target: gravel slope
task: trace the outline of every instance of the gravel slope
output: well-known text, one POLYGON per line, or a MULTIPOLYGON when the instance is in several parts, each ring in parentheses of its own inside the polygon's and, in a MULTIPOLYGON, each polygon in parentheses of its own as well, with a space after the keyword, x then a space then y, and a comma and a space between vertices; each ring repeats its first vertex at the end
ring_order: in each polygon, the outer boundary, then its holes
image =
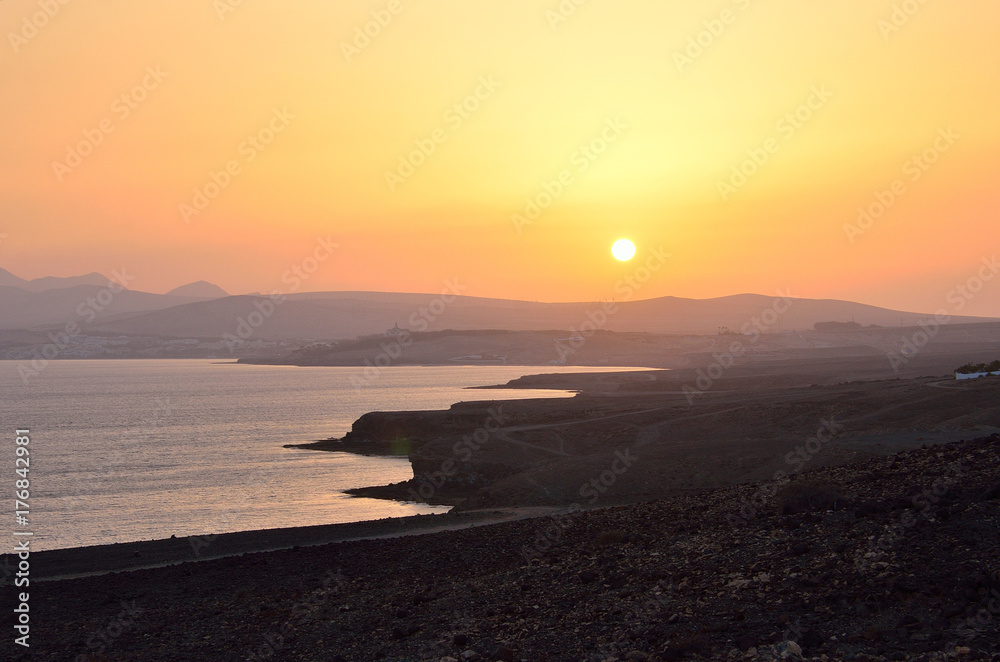
MULTIPOLYGON (((996 436, 919 449, 854 465, 803 473, 784 484, 766 483, 692 493, 660 501, 397 539, 359 541, 265 553, 106 576, 46 583, 32 586, 33 660, 350 660, 539 660, 823 659, 836 660, 913 659, 1000 660, 1000 436, 996 436)), ((10 591, 5 591, 4 625, 11 627, 10 591)), ((30 659, 16 650, 2 659, 30 659)))

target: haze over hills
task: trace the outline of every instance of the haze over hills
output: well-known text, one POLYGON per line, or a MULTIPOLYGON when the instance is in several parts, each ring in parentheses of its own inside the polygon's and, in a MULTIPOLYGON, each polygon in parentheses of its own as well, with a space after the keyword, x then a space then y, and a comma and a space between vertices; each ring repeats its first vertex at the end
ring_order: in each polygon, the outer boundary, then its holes
MULTIPOLYGON (((43 278, 27 281, 0 269, 0 329, 32 329, 64 326, 69 322, 81 323, 89 334, 213 338, 250 330, 255 340, 282 340, 302 338, 337 339, 382 333, 396 325, 414 331, 495 329, 532 331, 561 329, 571 333, 591 327, 613 331, 670 334, 717 334, 723 326, 733 332, 809 331, 818 322, 833 321, 892 327, 920 325, 930 319, 927 313, 903 312, 846 301, 745 294, 709 299, 691 299, 674 297, 618 302, 545 303, 444 294, 364 292, 320 292, 289 294, 274 298, 261 295, 228 296, 220 287, 201 280, 161 294, 111 287, 107 278, 97 273, 74 278, 43 278)), ((991 318, 952 316, 953 323, 988 322, 991 318)))
MULTIPOLYGON (((266 297, 241 296, 189 304, 97 324, 95 330, 127 334, 216 337, 235 332, 240 320, 251 320, 250 315, 263 322, 254 329, 254 339, 270 340, 294 338, 346 338, 383 332, 397 324, 402 328, 416 331, 454 329, 541 330, 565 329, 569 335, 586 324, 607 330, 675 334, 716 334, 722 326, 736 332, 753 329, 754 319, 762 319, 767 331, 805 331, 820 321, 854 321, 863 325, 896 326, 915 326, 927 321, 928 314, 900 312, 846 301, 776 298, 751 293, 713 299, 685 299, 673 297, 618 303, 541 303, 460 296, 448 299, 428 294, 398 294, 355 292, 325 292, 289 296, 277 303, 266 297)), ((986 318, 954 317, 952 322, 985 322, 986 318)))
POLYGON ((228 296, 224 290, 204 281, 180 287, 164 295, 131 290, 97 272, 75 277, 46 277, 29 280, 20 278, 6 270, 0 269, 0 329, 25 329, 50 326, 63 327, 68 323, 89 324, 97 320, 113 319, 120 315, 153 311, 197 301, 228 296))
POLYGON ((220 287, 216 285, 200 279, 199 281, 175 288, 167 292, 167 295, 202 298, 209 299, 230 296, 227 292, 220 287))
POLYGON ((76 277, 44 277, 30 280, 26 280, 16 276, 0 267, 0 287, 14 287, 33 292, 39 292, 47 290, 69 288, 84 285, 103 287, 108 284, 109 279, 101 274, 94 272, 76 277))
POLYGON ((97 320, 109 319, 118 314, 147 312, 193 301, 190 297, 178 297, 127 290, 122 290, 110 296, 108 286, 78 285, 73 287, 51 289, 38 292, 32 292, 12 287, 0 287, 0 328, 7 329, 31 328, 48 326, 63 327, 68 323, 89 324, 97 320))
MULTIPOLYGON (((622 303, 541 303, 456 296, 448 302, 434 295, 332 292, 291 295, 280 301, 258 296, 238 296, 180 305, 157 311, 122 316, 93 324, 93 330, 107 333, 201 337, 219 337, 252 327, 254 339, 268 340, 298 338, 347 338, 384 332, 394 326, 417 331, 457 329, 540 330, 565 329, 569 335, 587 324, 607 330, 675 334, 716 334, 722 326, 736 332, 752 330, 756 318, 766 331, 810 330, 818 321, 854 321, 863 325, 914 326, 926 322, 928 314, 900 312, 850 302, 830 300, 788 299, 749 294, 702 300, 671 297, 622 303)), ((971 317, 953 317, 952 322, 982 322, 991 320, 971 317)))

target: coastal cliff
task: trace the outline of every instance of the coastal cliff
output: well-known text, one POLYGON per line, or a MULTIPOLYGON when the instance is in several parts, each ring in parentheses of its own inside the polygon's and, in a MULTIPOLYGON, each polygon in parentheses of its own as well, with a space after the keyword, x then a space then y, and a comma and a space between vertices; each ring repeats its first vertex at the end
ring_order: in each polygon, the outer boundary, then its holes
POLYGON ((803 386, 800 374, 790 386, 782 376, 769 376, 749 383, 738 378, 721 380, 693 399, 686 390, 683 371, 654 373, 654 379, 638 380, 634 372, 615 390, 604 378, 600 390, 565 399, 465 402, 442 411, 372 412, 359 418, 345 437, 299 446, 320 450, 408 457, 415 477, 402 483, 350 490, 353 495, 458 506, 463 509, 629 502, 663 497, 678 492, 766 480, 822 467, 836 466, 920 447, 1000 431, 1000 379, 993 378, 959 383, 932 377, 803 386), (901 403, 921 402, 919 412, 901 408, 901 403))

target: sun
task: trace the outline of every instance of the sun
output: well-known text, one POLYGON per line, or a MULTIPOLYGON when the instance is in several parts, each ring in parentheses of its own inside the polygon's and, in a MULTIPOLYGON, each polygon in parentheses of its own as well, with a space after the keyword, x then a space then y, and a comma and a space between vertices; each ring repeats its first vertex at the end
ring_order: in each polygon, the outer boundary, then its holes
POLYGON ((636 251, 634 243, 627 239, 620 239, 613 244, 612 249, 612 253, 615 258, 620 261, 628 261, 634 257, 636 251))

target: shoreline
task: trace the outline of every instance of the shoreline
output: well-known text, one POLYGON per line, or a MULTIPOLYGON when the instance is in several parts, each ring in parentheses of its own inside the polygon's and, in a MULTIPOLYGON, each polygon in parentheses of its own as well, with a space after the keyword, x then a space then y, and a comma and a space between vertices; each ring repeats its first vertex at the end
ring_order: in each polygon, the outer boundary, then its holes
POLYGON ((256 530, 118 543, 47 550, 32 553, 32 580, 42 582, 58 581, 222 559, 247 555, 365 540, 373 540, 425 535, 557 514, 560 508, 521 508, 418 515, 343 523, 256 530))
POLYGON ((698 408, 684 389, 699 383, 692 371, 642 371, 629 373, 529 375, 517 378, 498 388, 580 390, 573 397, 556 399, 480 400, 456 403, 446 410, 370 412, 360 417, 343 437, 287 446, 300 449, 409 459, 414 477, 400 482, 354 488, 343 492, 358 497, 452 506, 455 510, 536 506, 562 506, 612 487, 617 496, 658 497, 680 490, 712 488, 761 480, 796 464, 840 465, 930 444, 947 443, 968 435, 1000 432, 1000 421, 988 413, 994 408, 998 382, 941 386, 946 377, 842 379, 843 361, 788 371, 787 364, 735 367, 704 392, 698 391, 698 408), (607 478, 604 473, 617 457, 632 457, 637 439, 644 439, 641 465, 607 478), (900 424, 900 402, 924 402, 919 425, 900 424), (698 470, 688 458, 691 439, 701 439, 698 452, 711 459, 710 470, 698 470), (817 435, 810 452, 790 460, 788 453, 817 435), (656 467, 676 467, 666 475, 656 467))
MULTIPOLYGON (((533 390, 556 391, 566 394, 565 400, 590 392, 581 385, 569 386, 559 378, 599 378, 598 383, 608 378, 619 378, 612 383, 620 383, 625 375, 632 373, 658 373, 671 371, 657 368, 632 368, 615 366, 612 371, 569 373, 535 373, 512 379, 502 384, 462 387, 462 391, 533 390)), ((331 452, 342 452, 371 457, 405 457, 386 445, 375 444, 370 441, 351 441, 349 432, 342 437, 332 437, 305 442, 283 444, 281 448, 331 452)), ((467 403, 498 402, 503 404, 538 398, 519 398, 511 400, 496 400, 483 394, 483 399, 463 400, 451 404, 450 408, 467 403)), ((355 494, 355 490, 392 487, 392 485, 362 487, 344 491, 349 494, 355 494)), ((355 422, 369 416, 385 413, 380 411, 371 411, 361 416, 355 422)), ((324 366, 306 365, 302 366, 287 364, 291 367, 351 367, 347 366, 324 366)), ((417 366, 395 366, 400 367, 441 367, 435 363, 417 366)), ((391 413, 421 413, 408 410, 391 413)), ((545 367, 524 365, 511 367, 545 367)), ((655 379, 652 374, 645 381, 655 379)), ((242 363, 240 365, 259 365, 242 363)), ((541 398, 545 400, 560 398, 541 398)))
MULTIPOLYGON (((444 659, 577 661, 727 659, 864 661, 889 659, 922 662, 993 659, 1000 641, 994 596, 999 596, 1000 433, 941 446, 928 446, 846 466, 818 468, 790 478, 673 495, 667 498, 622 505, 602 501, 597 509, 468 513, 448 530, 437 526, 450 516, 423 516, 422 526, 399 531, 400 522, 382 521, 382 535, 294 545, 294 532, 254 532, 286 538, 274 551, 245 548, 198 563, 145 569, 133 562, 126 570, 46 582, 32 602, 33 646, 10 659, 65 659, 88 650, 87 636, 122 622, 123 607, 135 614, 107 645, 112 658, 146 662, 167 659, 210 659, 230 662, 278 653, 286 660, 369 660, 437 662, 444 659), (540 627, 525 628, 528 618, 540 627)), ((56 557, 32 554, 34 572, 56 557)))

